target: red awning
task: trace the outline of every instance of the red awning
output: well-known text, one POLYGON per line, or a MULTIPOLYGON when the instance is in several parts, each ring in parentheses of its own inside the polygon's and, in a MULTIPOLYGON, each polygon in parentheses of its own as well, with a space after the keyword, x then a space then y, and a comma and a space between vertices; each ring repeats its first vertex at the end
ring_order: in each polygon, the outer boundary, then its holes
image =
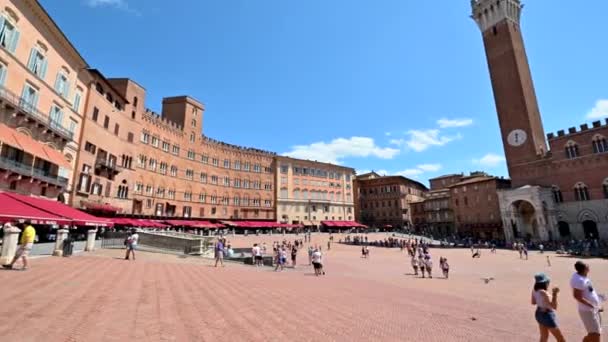
POLYGON ((274 222, 262 221, 223 221, 224 224, 237 228, 245 229, 250 228, 301 228, 304 226, 300 224, 290 224, 274 222))
POLYGON ((211 223, 210 221, 190 220, 167 220, 163 221, 173 226, 189 227, 194 228, 216 228, 223 227, 223 225, 219 224, 211 223))
POLYGON ((76 209, 56 201, 39 198, 12 193, 5 193, 10 197, 46 212, 51 213, 72 221, 72 224, 76 225, 93 226, 110 226, 113 224, 108 220, 103 218, 99 218, 76 209))
POLYGON ((26 203, 17 200, 5 193, 0 193, 0 222, 6 222, 20 220, 30 220, 35 224, 61 225, 70 224, 70 220, 60 216, 41 210, 26 203))
POLYGON ((86 209, 97 211, 115 213, 120 212, 123 210, 121 208, 113 206, 109 204, 96 203, 92 202, 83 202, 81 203, 86 209))
POLYGON ((163 228, 167 227, 167 224, 159 223, 161 222, 151 220, 120 217, 118 218, 111 218, 110 221, 115 224, 124 226, 137 227, 163 228))
POLYGON ((55 150, 51 147, 40 142, 23 133, 21 133, 3 124, 0 124, 0 132, 2 141, 12 146, 36 157, 50 162, 64 168, 71 168, 70 164, 63 155, 59 151, 55 150))
POLYGON ((328 227, 335 227, 354 228, 367 228, 367 226, 358 223, 354 221, 321 221, 321 225, 322 224, 328 227))
POLYGON ((133 219, 125 218, 111 218, 110 220, 113 224, 117 225, 130 226, 134 226, 136 225, 133 219))

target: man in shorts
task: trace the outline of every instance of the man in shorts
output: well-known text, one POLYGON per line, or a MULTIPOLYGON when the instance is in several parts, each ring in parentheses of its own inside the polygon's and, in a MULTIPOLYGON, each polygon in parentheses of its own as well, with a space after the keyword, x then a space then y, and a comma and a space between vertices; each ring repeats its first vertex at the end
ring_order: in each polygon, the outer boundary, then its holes
POLYGON ((588 276, 590 270, 589 265, 581 261, 577 261, 575 264, 576 273, 574 273, 571 279, 570 284, 573 290, 573 295, 577 302, 578 306, 579 315, 588 333, 583 340, 585 342, 601 342, 601 319, 600 314, 603 310, 601 307, 602 298, 597 292, 588 276))
POLYGON ((313 252, 312 257, 312 262, 314 269, 315 275, 318 276, 322 274, 324 275, 325 273, 323 270, 322 258, 322 254, 319 249, 317 249, 313 252))
POLYGON ((262 254, 261 249, 257 243, 253 246, 252 250, 252 254, 254 259, 254 264, 257 268, 257 266, 262 266, 262 254))
POLYGON ((18 228, 22 229, 22 233, 21 238, 19 243, 19 247, 11 263, 7 265, 3 265, 3 267, 8 269, 12 269, 14 264, 21 258, 23 263, 21 270, 26 271, 28 268, 28 256, 32 249, 35 240, 36 232, 30 221, 26 221, 26 224, 17 224, 18 228))

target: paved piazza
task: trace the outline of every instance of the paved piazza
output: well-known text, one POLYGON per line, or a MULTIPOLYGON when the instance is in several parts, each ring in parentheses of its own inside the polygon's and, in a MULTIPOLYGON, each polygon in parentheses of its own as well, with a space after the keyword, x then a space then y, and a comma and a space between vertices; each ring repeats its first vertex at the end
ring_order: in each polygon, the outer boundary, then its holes
MULTIPOLYGON (((485 252, 480 259, 472 260, 468 250, 431 250, 437 266, 440 255, 448 257, 452 269, 450 280, 412 278, 408 257, 397 249, 372 248, 370 260, 360 259, 360 248, 335 244, 325 255, 327 276, 313 277, 308 266, 275 274, 271 269, 229 264, 224 268, 213 269, 209 261, 150 253, 139 253, 136 262, 121 261, 122 250, 101 250, 68 258, 34 258, 30 272, 0 271, 0 289, 1 307, 0 340, 5 341, 273 341, 374 341, 537 341, 537 330, 529 300, 533 274, 538 271, 546 271, 563 290, 558 315, 567 340, 580 340, 584 333, 568 288, 568 279, 572 271, 573 258, 551 256, 552 267, 547 267, 545 257, 533 252, 529 261, 521 261, 513 251, 499 251, 495 256, 485 252), (481 278, 496 278, 487 285, 481 278)), ((608 290, 608 261, 591 259, 592 278, 602 292, 608 290)), ((229 238, 234 246, 248 246, 255 241, 270 242, 283 237, 275 236, 229 238)), ((328 235, 312 237, 325 247, 328 235)), ((306 262, 307 256, 301 251, 299 261, 306 262)))

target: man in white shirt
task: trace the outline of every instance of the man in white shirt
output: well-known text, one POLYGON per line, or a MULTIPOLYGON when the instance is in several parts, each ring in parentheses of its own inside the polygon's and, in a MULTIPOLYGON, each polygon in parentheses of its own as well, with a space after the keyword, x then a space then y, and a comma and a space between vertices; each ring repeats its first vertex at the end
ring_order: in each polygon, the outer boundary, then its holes
POLYGON ((323 270, 322 258, 322 254, 319 249, 316 249, 312 254, 312 262, 316 276, 318 276, 325 273, 323 270))
POLYGON ((135 249, 137 248, 139 235, 138 235, 136 230, 132 228, 130 236, 127 239, 126 244, 127 242, 127 250, 125 260, 129 260, 130 255, 132 255, 134 261, 135 259, 135 249))
POLYGON ((583 342, 601 342, 601 321, 600 314, 603 310, 601 307, 601 300, 590 279, 587 277, 590 269, 588 265, 581 261, 577 261, 575 264, 576 273, 574 273, 571 279, 570 284, 573 290, 573 296, 577 301, 579 314, 588 334, 583 340, 583 342))

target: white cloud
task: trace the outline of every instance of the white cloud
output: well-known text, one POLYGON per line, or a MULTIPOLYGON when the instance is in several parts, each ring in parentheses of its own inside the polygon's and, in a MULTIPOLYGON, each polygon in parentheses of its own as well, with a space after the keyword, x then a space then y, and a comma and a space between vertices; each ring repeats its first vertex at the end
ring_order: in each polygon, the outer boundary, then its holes
POLYGON ((422 165, 418 165, 417 168, 423 171, 428 172, 434 172, 439 171, 442 167, 442 165, 440 164, 420 164, 422 165))
POLYGON ((385 132, 385 136, 390 136, 393 134, 390 132, 385 132))
POLYGON ((404 145, 406 141, 403 139, 392 139, 388 141, 390 142, 389 143, 393 145, 399 146, 403 146, 404 145))
POLYGON ((492 153, 488 153, 481 158, 479 159, 473 159, 473 164, 480 165, 485 167, 489 167, 491 168, 496 167, 505 162, 505 158, 504 156, 492 153))
POLYGON ((473 119, 467 118, 450 119, 444 118, 440 118, 437 122, 440 128, 464 127, 469 126, 473 124, 473 119))
POLYGON ((438 163, 434 163, 436 164, 420 164, 413 168, 406 169, 395 173, 396 175, 400 175, 405 177, 409 177, 416 178, 421 175, 427 172, 436 172, 442 169, 442 165, 438 163))
POLYGON ((454 140, 461 138, 460 134, 454 137, 442 136, 439 129, 430 129, 428 130, 411 130, 407 132, 409 139, 405 143, 408 147, 417 152, 421 152, 427 149, 432 146, 442 146, 454 140))
POLYGON ((589 119, 600 119, 606 117, 608 117, 608 100, 606 99, 601 99, 596 102, 596 103, 594 108, 588 113, 586 117, 589 119))
POLYGON ((302 159, 314 160, 331 163, 339 164, 342 159, 348 157, 376 157, 382 159, 391 159, 399 153, 398 149, 377 146, 372 138, 366 137, 352 137, 350 138, 337 138, 328 143, 324 142, 318 142, 307 145, 300 145, 294 146, 290 152, 284 153, 285 156, 302 159))
POLYGON ((424 171, 420 169, 415 168, 411 169, 408 169, 394 173, 397 175, 400 175, 406 177, 416 177, 424 173, 424 171))
POLYGON ((87 5, 92 8, 107 7, 111 7, 125 11, 139 16, 142 14, 138 11, 130 7, 126 0, 85 0, 87 5))

